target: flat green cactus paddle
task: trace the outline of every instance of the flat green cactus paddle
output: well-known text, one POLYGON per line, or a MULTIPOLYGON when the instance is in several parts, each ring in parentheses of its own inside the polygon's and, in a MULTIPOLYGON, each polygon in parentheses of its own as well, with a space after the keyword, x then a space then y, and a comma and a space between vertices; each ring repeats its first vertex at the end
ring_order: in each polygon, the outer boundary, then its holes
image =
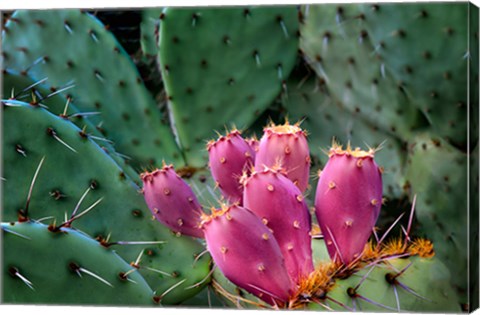
POLYGON ((112 306, 129 305, 154 306, 153 292, 139 272, 116 254, 114 250, 106 249, 95 240, 80 232, 69 228, 62 228, 57 231, 49 231, 49 226, 36 222, 17 223, 1 223, 3 243, 3 265, 2 276, 4 289, 2 298, 3 302, 11 304, 29 304, 38 303, 42 304, 95 305, 108 305, 112 306))
POLYGON ((4 101, 3 113, 6 124, 3 144, 4 164, 10 166, 4 169, 4 193, 9 196, 4 201, 2 214, 4 219, 10 221, 34 219, 44 219, 54 226, 72 226, 84 232, 103 243, 107 247, 112 247, 127 262, 135 262, 142 255, 139 271, 159 297, 168 291, 159 303, 166 304, 177 303, 194 295, 201 290, 208 278, 210 260, 208 255, 196 258, 203 250, 203 246, 193 238, 176 236, 158 222, 153 220, 138 187, 124 176, 121 168, 94 142, 81 134, 81 130, 69 121, 54 115, 42 108, 15 101, 4 101), (176 285, 174 289, 167 291, 176 285))
POLYGON ((175 128, 189 165, 202 166, 206 164, 207 156, 204 143, 215 136, 215 130, 222 131, 226 125, 236 124, 240 128, 247 128, 281 91, 282 83, 288 76, 296 60, 298 40, 297 9, 293 7, 199 8, 167 8, 162 16, 159 38, 159 60, 175 128))
POLYGON ((183 161, 166 118, 159 113, 156 104, 143 83, 132 61, 112 34, 108 32, 100 22, 90 15, 77 10, 22 10, 14 13, 6 23, 2 39, 2 47, 4 51, 4 67, 26 73, 36 79, 48 78, 51 85, 56 88, 72 84, 75 86, 68 92, 79 110, 86 112, 101 112, 101 115, 89 117, 94 125, 101 129, 110 140, 114 141, 118 151, 131 157, 137 171, 150 165, 158 165, 163 160, 181 165, 183 161))

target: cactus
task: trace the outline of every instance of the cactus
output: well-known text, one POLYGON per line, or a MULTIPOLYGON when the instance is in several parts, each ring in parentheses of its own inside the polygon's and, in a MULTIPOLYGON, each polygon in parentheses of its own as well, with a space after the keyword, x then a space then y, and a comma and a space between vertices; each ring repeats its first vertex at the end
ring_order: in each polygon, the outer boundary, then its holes
POLYGON ((406 259, 391 259, 388 264, 378 264, 360 271, 353 277, 337 280, 329 293, 328 298, 317 304, 312 303, 308 308, 318 310, 388 312, 401 312, 406 310, 410 312, 419 311, 426 311, 459 312, 460 308, 455 298, 455 292, 448 286, 449 273, 446 267, 437 259, 413 257, 406 259))
MULTIPOLYGON (((416 105, 427 118, 435 133, 447 139, 453 144, 461 148, 467 148, 467 105, 468 83, 467 79, 469 52, 468 39, 468 23, 467 23, 469 3, 432 4, 427 6, 423 4, 416 3, 399 6, 389 4, 383 5, 362 5, 361 11, 364 15, 365 19, 364 27, 383 62, 397 82, 401 82, 406 94, 415 101, 416 105)), ((479 137, 473 135, 470 144, 475 144, 479 137)))
POLYGON ((413 130, 423 127, 425 123, 421 114, 415 105, 416 99, 410 99, 404 88, 390 73, 390 68, 385 66, 384 61, 377 55, 378 43, 373 42, 366 28, 369 22, 362 10, 355 4, 349 5, 330 4, 326 5, 309 5, 303 9, 303 22, 301 26, 301 37, 300 46, 307 62, 319 77, 320 85, 327 90, 334 100, 350 111, 363 117, 375 127, 391 134, 409 138, 413 130))
POLYGON ((141 49, 144 56, 156 56, 158 53, 158 46, 157 48, 158 40, 160 19, 163 9, 164 8, 146 8, 142 10, 141 15, 142 20, 140 25, 141 31, 141 49))
POLYGON ((223 129, 225 122, 234 123, 241 128, 247 128, 281 91, 282 82, 293 68, 296 58, 298 40, 296 34, 298 28, 296 7, 197 8, 166 8, 160 22, 159 45, 159 59, 170 110, 181 147, 185 152, 188 164, 195 166, 203 166, 206 159, 200 152, 204 149, 203 140, 212 138, 215 130, 223 129), (216 117, 222 117, 222 121, 218 121, 216 117))
POLYGON ((471 4, 347 4, 270 7, 194 8, 151 8, 121 12, 66 10, 22 10, 3 14, 2 53, 4 136, 2 147, 4 167, 0 177, 5 194, 2 205, 5 266, 2 270, 5 301, 16 303, 136 305, 146 306, 169 305, 265 309, 357 311, 420 311, 455 312, 474 309, 478 304, 478 281, 468 279, 478 276, 476 249, 478 220, 476 195, 471 193, 478 185, 478 151, 478 31, 478 10, 471 4), (349 144, 345 151, 335 143, 349 144))
POLYGON ((1 223, 4 244, 3 249, 3 273, 4 285, 8 290, 3 291, 2 300, 7 303, 20 303, 24 304, 39 303, 49 303, 75 305, 79 304, 116 306, 121 305, 133 305, 152 306, 154 293, 135 267, 131 266, 117 255, 114 250, 103 247, 100 243, 81 232, 70 228, 64 227, 54 230, 50 226, 31 221, 22 223, 1 223))
POLYGON ((315 212, 321 229, 325 238, 329 253, 332 260, 348 265, 361 256, 363 250, 374 228, 379 215, 382 201, 382 185, 381 170, 374 161, 375 150, 362 151, 358 148, 352 150, 349 145, 345 151, 341 146, 334 144, 329 153, 329 160, 320 174, 315 199, 315 212))
POLYGON ((298 283, 301 279, 306 277, 313 271, 312 252, 310 241, 310 234, 311 220, 309 211, 303 195, 297 186, 283 174, 285 170, 276 170, 267 168, 262 171, 256 171, 244 181, 244 206, 256 214, 272 232, 281 249, 287 270, 293 282, 298 283))
MULTIPOLYGON (((51 10, 45 11, 23 10, 14 12, 6 24, 2 39, 2 45, 4 52, 4 66, 38 79, 49 78, 50 84, 58 89, 63 86, 73 84, 74 88, 68 91, 80 112, 101 112, 101 115, 89 116, 93 124, 103 131, 106 136, 115 142, 116 150, 132 158, 131 162, 137 170, 164 160, 182 165, 182 158, 169 127, 158 111, 155 102, 143 84, 133 63, 114 37, 106 30, 100 22, 88 14, 77 10, 51 10)), ((51 110, 58 112, 63 111, 63 107, 51 110)))
POLYGON ((164 165, 162 169, 158 169, 152 172, 148 172, 141 174, 143 182, 143 193, 147 204, 153 215, 162 223, 178 233, 195 237, 203 237, 203 233, 200 229, 201 216, 203 212, 201 206, 189 185, 175 172, 172 165, 164 165))
POLYGON ((81 113, 73 102, 62 94, 62 90, 58 90, 48 85, 48 78, 38 81, 36 81, 29 77, 8 69, 3 72, 3 95, 10 100, 18 100, 36 106, 47 108, 53 113, 64 119, 71 121, 82 130, 82 133, 98 144, 118 165, 131 180, 137 182, 137 173, 128 163, 124 156, 116 151, 113 142, 104 136, 101 132, 89 119, 85 119, 89 113, 81 113))
POLYGON ((223 195, 231 203, 242 202, 243 198, 243 189, 240 180, 243 173, 253 167, 255 159, 255 151, 245 139, 241 136, 241 132, 235 129, 229 132, 224 136, 220 136, 217 140, 208 142, 207 146, 207 150, 209 154, 209 166, 212 176, 223 195))
POLYGON ((411 154, 407 165, 406 174, 412 194, 417 194, 417 218, 422 227, 423 233, 437 244, 436 251, 438 256, 456 277, 452 277, 452 284, 459 289, 463 299, 463 303, 467 303, 468 265, 468 253, 465 249, 469 236, 467 226, 469 221, 467 210, 468 203, 467 192, 467 166, 468 160, 467 155, 459 151, 445 140, 426 134, 421 134, 410 145, 411 154), (428 166, 435 165, 435 170, 428 166))
POLYGON ((159 223, 152 221, 142 196, 138 193, 139 187, 125 177, 121 168, 98 146, 69 121, 54 115, 42 108, 15 101, 4 101, 5 136, 3 146, 4 162, 11 167, 5 169, 2 175, 5 180, 4 191, 9 197, 4 200, 2 216, 5 220, 13 221, 45 218, 58 225, 70 224, 106 244, 129 243, 133 241, 133 245, 119 245, 115 248, 119 255, 128 262, 135 261, 142 250, 148 253, 141 264, 140 272, 152 289, 160 294, 185 279, 187 280, 166 295, 162 302, 166 304, 176 303, 193 295, 201 290, 201 286, 185 290, 208 276, 210 259, 208 255, 195 259, 202 251, 202 246, 196 242, 185 237, 177 237, 159 223), (36 168, 44 157, 41 172, 34 178, 36 168), (89 208, 91 212, 77 220, 76 215, 89 208), (36 187, 29 193, 33 177, 36 187), (161 270, 164 274, 159 274, 151 270, 161 270))

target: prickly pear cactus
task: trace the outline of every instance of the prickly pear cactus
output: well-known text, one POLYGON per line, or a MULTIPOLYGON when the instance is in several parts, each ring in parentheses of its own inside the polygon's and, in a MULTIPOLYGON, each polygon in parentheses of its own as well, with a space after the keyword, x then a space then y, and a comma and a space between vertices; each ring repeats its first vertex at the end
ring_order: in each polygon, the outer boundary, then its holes
POLYGON ((197 8, 167 8, 163 13, 160 24, 159 43, 159 60, 173 122, 181 147, 184 151, 188 163, 194 166, 203 166, 207 158, 201 153, 204 148, 204 141, 213 138, 216 130, 223 131, 225 122, 234 123, 240 128, 247 128, 281 91, 282 83, 288 76, 296 61, 298 41, 297 8, 293 7, 197 8))
POLYGON ((153 297, 154 293, 136 268, 122 259, 111 249, 107 249, 95 240, 76 230, 68 228, 53 230, 47 225, 36 222, 13 223, 1 223, 3 246, 3 284, 8 290, 3 291, 2 300, 7 303, 49 303, 75 305, 81 304, 118 305, 141 305, 145 306, 154 305, 153 297))
MULTIPOLYGON (((362 5, 361 11, 364 16, 364 27, 377 53, 396 81, 401 83, 403 89, 427 118, 436 133, 445 138, 458 147, 467 148, 467 111, 468 79, 467 75, 470 56, 468 32, 469 25, 468 12, 470 4, 466 3, 443 4, 439 3, 426 5, 418 3, 401 5, 389 4, 362 5)), ((475 134, 470 144, 474 144, 477 138, 475 134)))
POLYGON ((25 10, 5 13, 6 22, 2 26, 2 96, 4 168, 0 178, 6 196, 2 200, 3 299, 10 303, 136 305, 151 307, 162 305, 294 310, 455 312, 474 309, 478 304, 478 260, 470 258, 478 249, 478 212, 470 210, 478 207, 478 169, 478 31, 478 9, 469 3, 422 4, 343 4, 230 8, 170 7, 127 11, 25 10))
POLYGON ((467 228, 469 219, 467 209, 468 205, 467 190, 468 175, 467 170, 468 156, 442 139, 426 134, 417 137, 410 145, 411 154, 407 166, 406 174, 412 194, 417 194, 417 218, 422 227, 422 232, 437 244, 436 249, 437 255, 448 267, 451 273, 456 275, 452 278, 452 284, 462 292, 463 303, 467 303, 468 265, 468 251, 464 249, 470 236, 467 228), (435 165, 434 169, 428 165, 435 165))
POLYGON ((1 176, 5 179, 4 192, 10 196, 3 203, 3 219, 10 221, 39 220, 43 219, 57 227, 63 225, 75 227, 108 246, 113 246, 120 256, 129 263, 136 261, 140 254, 144 257, 140 264, 140 271, 151 287, 159 296, 175 284, 182 283, 162 299, 162 303, 168 304, 175 303, 192 296, 201 289, 201 284, 193 286, 209 275, 209 260, 208 255, 195 259, 203 250, 199 243, 186 237, 179 237, 151 219, 151 215, 136 185, 125 176, 121 168, 96 144, 71 122, 50 113, 45 109, 16 101, 5 101, 3 110, 6 130, 3 144, 4 162, 9 166, 1 176))
POLYGON ((406 136, 410 135, 412 130, 422 126, 422 116, 414 105, 415 99, 411 99, 404 90, 402 85, 392 76, 381 57, 377 52, 377 43, 373 41, 366 28, 369 22, 358 6, 354 5, 329 4, 327 5, 310 5, 303 8, 303 22, 300 29, 301 33, 300 46, 307 62, 319 77, 320 83, 332 97, 334 101, 340 104, 351 112, 366 118, 373 126, 392 134, 406 136))
MULTIPOLYGON (((12 70, 6 69, 3 73, 3 95, 10 100, 17 100, 47 109, 52 113, 64 119, 72 122, 81 129, 83 134, 96 143, 118 164, 129 178, 137 182, 137 173, 128 163, 128 159, 123 155, 116 151, 113 142, 104 136, 101 131, 101 128, 97 128, 88 118, 88 113, 82 113, 73 102, 62 93, 62 90, 57 90, 48 84, 48 78, 37 81, 27 76, 19 74, 12 70)), ((23 148, 19 147, 20 153, 23 148)))
MULTIPOLYGON (((159 163, 164 159, 168 162, 182 163, 182 158, 171 131, 166 118, 161 116, 153 99, 144 85, 132 61, 112 34, 107 31, 101 23, 89 14, 76 10, 50 10, 46 11, 22 10, 14 13, 9 19, 5 26, 2 38, 2 47, 4 51, 4 66, 30 76, 38 80, 48 77, 50 85, 57 89, 73 86, 67 93, 71 96, 78 109, 82 112, 99 112, 89 118, 109 139, 115 142, 116 150, 130 157, 137 170, 159 163)), ((51 109, 58 112, 64 109, 58 109, 51 109)))

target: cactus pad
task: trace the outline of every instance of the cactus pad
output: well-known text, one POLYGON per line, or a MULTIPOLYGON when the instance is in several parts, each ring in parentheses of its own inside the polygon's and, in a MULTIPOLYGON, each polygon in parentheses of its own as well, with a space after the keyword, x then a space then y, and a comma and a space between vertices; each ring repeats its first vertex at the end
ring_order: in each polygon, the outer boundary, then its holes
POLYGON ((234 123, 240 128, 247 128, 281 91, 282 83, 288 76, 295 62, 297 53, 297 9, 293 7, 204 8, 167 8, 162 16, 159 40, 159 60, 175 128, 189 164, 193 166, 203 166, 207 160, 206 154, 199 154, 204 148, 205 141, 215 137, 214 130, 222 130, 226 124, 234 123))

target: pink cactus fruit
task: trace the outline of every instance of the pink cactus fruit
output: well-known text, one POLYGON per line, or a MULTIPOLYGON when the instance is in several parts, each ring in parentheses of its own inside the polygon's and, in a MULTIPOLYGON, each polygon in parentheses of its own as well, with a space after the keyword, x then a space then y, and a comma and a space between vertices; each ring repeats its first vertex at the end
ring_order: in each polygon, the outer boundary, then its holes
POLYGON ((247 209, 237 205, 224 206, 220 209, 214 210, 210 216, 205 215, 202 224, 207 247, 215 263, 222 273, 233 283, 258 297, 271 305, 284 305, 293 293, 292 283, 288 275, 280 248, 278 244, 270 231, 254 213, 247 209))
POLYGON ((300 190, 293 182, 283 175, 281 170, 264 167, 266 168, 262 171, 255 171, 251 176, 244 180, 244 206, 256 214, 272 232, 279 245, 285 260, 287 270, 293 282, 298 284, 301 280, 306 278, 314 269, 312 257, 311 238, 310 234, 311 226, 311 219, 308 207, 300 190))
POLYGON ((147 205, 157 220, 175 232, 199 238, 203 238, 203 232, 200 228, 201 218, 203 212, 201 206, 189 185, 176 173, 172 165, 163 165, 162 169, 157 169, 152 172, 146 172, 141 174, 143 185, 143 193, 147 205))
POLYGON ((235 129, 224 136, 220 136, 216 141, 210 141, 207 146, 209 157, 209 164, 212 176, 221 192, 228 202, 233 203, 238 202, 242 203, 243 188, 239 181, 242 174, 245 169, 249 169, 253 167, 255 152, 242 137, 240 131, 235 129))
POLYGON ((296 184, 303 193, 308 188, 309 176, 311 160, 305 131, 300 128, 299 123, 292 125, 291 126, 287 120, 284 125, 279 125, 271 124, 264 128, 264 134, 260 140, 255 162, 255 169, 261 171, 265 166, 269 167, 273 167, 280 164, 285 170, 288 178, 296 184))
POLYGON ((349 144, 346 150, 334 143, 329 152, 329 159, 320 175, 316 192, 315 205, 315 211, 321 231, 324 236, 329 254, 333 261, 347 265, 360 256, 373 230, 379 215, 382 202, 382 169, 378 167, 374 160, 375 150, 362 151, 358 148, 352 150, 349 144))

